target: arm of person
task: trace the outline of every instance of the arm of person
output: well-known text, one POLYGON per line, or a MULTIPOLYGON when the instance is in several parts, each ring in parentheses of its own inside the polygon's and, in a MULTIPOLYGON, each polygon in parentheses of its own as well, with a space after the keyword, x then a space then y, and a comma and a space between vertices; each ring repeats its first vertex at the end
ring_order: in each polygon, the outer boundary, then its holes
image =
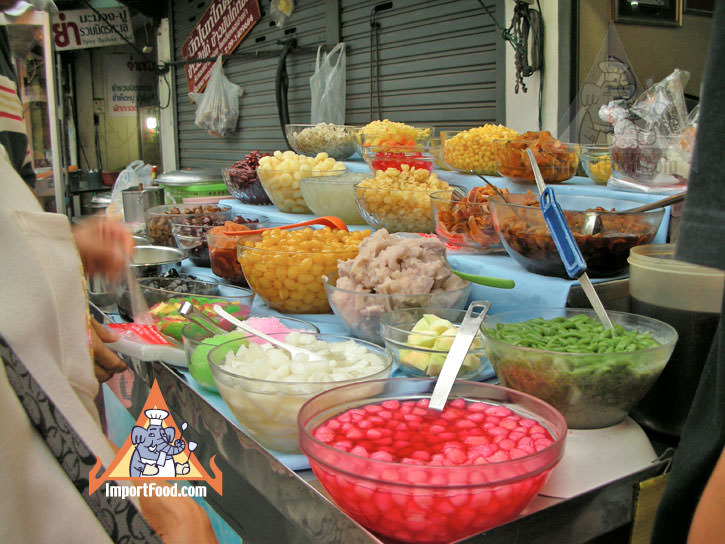
POLYGON ((688 537, 688 544, 707 544, 721 540, 725 534, 725 517, 722 512, 725 504, 725 447, 716 465, 701 496, 694 514, 688 537))

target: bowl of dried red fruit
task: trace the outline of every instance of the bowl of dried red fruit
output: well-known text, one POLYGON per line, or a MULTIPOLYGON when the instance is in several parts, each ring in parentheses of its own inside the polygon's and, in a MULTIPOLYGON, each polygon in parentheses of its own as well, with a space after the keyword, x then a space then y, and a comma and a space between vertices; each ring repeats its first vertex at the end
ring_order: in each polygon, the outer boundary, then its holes
POLYGON ((228 190, 232 195, 243 203, 252 204, 272 204, 256 173, 260 158, 270 154, 253 150, 241 160, 235 162, 231 168, 222 168, 221 173, 228 190))

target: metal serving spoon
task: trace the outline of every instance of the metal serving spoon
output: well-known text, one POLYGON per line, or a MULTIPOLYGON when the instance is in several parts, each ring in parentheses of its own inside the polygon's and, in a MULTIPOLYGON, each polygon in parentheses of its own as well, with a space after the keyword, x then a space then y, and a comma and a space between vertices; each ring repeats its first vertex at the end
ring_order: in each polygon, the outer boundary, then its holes
POLYGON ((288 352, 294 358, 298 355, 305 355, 309 361, 323 361, 323 357, 309 350, 288 344, 253 328, 249 325, 223 310, 220 305, 216 304, 212 307, 215 313, 236 326, 236 327, 265 340, 270 343, 288 352))
MULTIPOLYGON (((611 212, 606 212, 609 214, 626 214, 639 213, 667 206, 684 200, 686 196, 686 192, 681 192, 662 199, 630 209, 611 212)), ((602 227, 600 213, 595 211, 584 211, 587 217, 581 231, 582 234, 595 234, 601 231, 602 227)))

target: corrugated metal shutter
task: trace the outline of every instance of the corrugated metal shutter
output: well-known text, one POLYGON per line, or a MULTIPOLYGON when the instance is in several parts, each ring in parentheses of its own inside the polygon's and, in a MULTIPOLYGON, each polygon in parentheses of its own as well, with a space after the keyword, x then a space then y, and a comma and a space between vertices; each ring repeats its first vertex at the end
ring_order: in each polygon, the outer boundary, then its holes
MULTIPOLYGON (((346 124, 361 125, 378 118, 448 129, 467 128, 503 119, 503 45, 495 26, 477 0, 392 0, 393 8, 378 12, 376 19, 380 25, 378 50, 382 116, 378 117, 375 97, 371 115, 371 9, 381 1, 340 0, 340 37, 347 45, 346 124)), ((255 51, 280 51, 279 41, 295 37, 299 47, 312 48, 325 43, 330 10, 336 5, 325 0, 309 1, 298 0, 293 13, 283 28, 276 27, 266 13, 225 64, 226 77, 244 87, 237 133, 223 138, 212 137, 194 125, 195 106, 190 103, 183 68, 178 69, 173 84, 176 92, 180 167, 217 167, 227 165, 254 149, 269 151, 286 148, 279 122, 275 97, 275 78, 279 58, 254 58, 255 51)), ((310 98, 309 79, 314 69, 315 52, 291 55, 286 61, 289 80, 288 103, 291 123, 309 123, 310 98)), ((185 0, 172 2, 172 25, 176 57, 180 58, 181 46, 209 2, 185 0)), ((493 13, 503 13, 502 0, 488 0, 486 4, 493 13)), ((262 11, 268 13, 269 1, 261 0, 262 11)))

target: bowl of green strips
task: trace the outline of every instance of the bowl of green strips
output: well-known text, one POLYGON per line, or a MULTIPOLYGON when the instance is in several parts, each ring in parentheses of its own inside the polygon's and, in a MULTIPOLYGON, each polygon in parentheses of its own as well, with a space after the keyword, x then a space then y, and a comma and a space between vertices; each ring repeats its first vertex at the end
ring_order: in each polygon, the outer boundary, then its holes
POLYGON ((647 392, 655 382, 668 362, 678 337, 673 327, 659 320, 635 314, 611 311, 607 312, 614 325, 614 329, 604 329, 593 310, 566 308, 530 308, 486 316, 482 328, 488 357, 502 385, 536 396, 550 404, 563 413, 569 428, 584 429, 607 427, 621 422, 631 409, 647 392))

